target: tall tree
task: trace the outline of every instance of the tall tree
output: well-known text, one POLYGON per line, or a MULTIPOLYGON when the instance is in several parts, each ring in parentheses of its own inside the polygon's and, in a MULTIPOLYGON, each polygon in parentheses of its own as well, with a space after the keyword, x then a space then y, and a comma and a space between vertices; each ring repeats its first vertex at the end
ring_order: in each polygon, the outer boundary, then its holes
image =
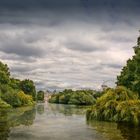
POLYGON ((26 80, 21 81, 20 86, 21 90, 23 90, 25 94, 31 95, 35 101, 36 99, 36 90, 35 85, 33 81, 28 79, 24 79, 26 80))
POLYGON ((124 66, 119 76, 117 76, 117 85, 122 85, 134 91, 139 93, 140 96, 140 35, 137 40, 137 44, 134 48, 134 53, 135 53, 133 57, 131 58, 133 59, 129 59, 127 62, 126 66, 124 66))

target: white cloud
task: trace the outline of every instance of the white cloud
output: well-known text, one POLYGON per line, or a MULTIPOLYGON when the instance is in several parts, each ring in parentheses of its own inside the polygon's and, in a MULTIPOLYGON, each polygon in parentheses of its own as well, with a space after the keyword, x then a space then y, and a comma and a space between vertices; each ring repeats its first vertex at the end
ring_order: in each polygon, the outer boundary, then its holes
POLYGON ((49 17, 44 20, 38 18, 30 20, 35 21, 35 24, 31 23, 31 24, 26 23, 14 25, 9 23, 10 24, 0 24, 0 59, 9 65, 13 76, 24 79, 25 78, 29 78, 35 81, 39 89, 40 88, 56 88, 60 89, 67 88, 99 88, 104 81, 111 80, 115 81, 116 75, 118 75, 122 67, 125 63, 127 59, 133 55, 133 51, 132 47, 136 44, 137 30, 137 22, 132 26, 122 21, 113 25, 112 22, 104 20, 98 19, 98 17, 96 21, 90 19, 86 21, 86 15, 82 18, 78 19, 70 17, 60 17, 61 23, 57 16, 55 21, 55 16, 49 17), (42 20, 43 24, 40 24, 42 20), (51 25, 56 21, 55 24, 51 25))

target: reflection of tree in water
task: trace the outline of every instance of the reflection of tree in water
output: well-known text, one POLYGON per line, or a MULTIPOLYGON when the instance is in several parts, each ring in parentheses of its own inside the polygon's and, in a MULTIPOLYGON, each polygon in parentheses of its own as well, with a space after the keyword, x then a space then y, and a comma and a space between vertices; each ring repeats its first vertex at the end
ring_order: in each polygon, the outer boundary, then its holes
POLYGON ((87 121, 87 124, 90 126, 94 128, 94 130, 98 131, 97 132, 102 134, 105 139, 108 138, 106 139, 113 140, 124 140, 124 139, 121 134, 120 132, 121 131, 117 129, 117 124, 115 123, 101 121, 97 121, 93 120, 91 121, 87 121), (115 136, 114 134, 115 132, 115 136))
POLYGON ((20 124, 27 126, 28 126, 32 125, 34 120, 35 120, 36 111, 34 107, 32 110, 29 110, 23 113, 25 114, 22 115, 18 117, 20 118, 17 118, 17 122, 19 122, 18 125, 22 125, 20 124))
POLYGON ((18 108, 20 109, 8 110, 9 111, 5 110, 0 110, 0 140, 7 140, 9 136, 10 132, 10 128, 13 127, 19 126, 20 125, 24 125, 28 126, 33 124, 34 118, 35 120, 36 110, 33 108, 20 108, 22 109, 18 108))
POLYGON ((44 114, 45 108, 44 109, 44 104, 39 104, 37 107, 37 113, 41 115, 44 114))
POLYGON ((121 133, 125 140, 140 140, 140 126, 138 127, 139 126, 134 126, 123 124, 118 124, 118 128, 121 132, 121 133))
POLYGON ((96 121, 92 120, 94 121, 87 121, 87 123, 88 125, 93 127, 97 132, 101 133, 110 140, 140 140, 140 125, 139 127, 137 126, 127 125, 123 123, 114 123, 108 122, 96 121), (115 136, 114 134, 115 131, 115 136))
POLYGON ((54 104, 49 104, 50 109, 51 107, 50 111, 51 109, 54 113, 55 114, 57 112, 64 114, 66 116, 72 116, 73 114, 78 115, 80 115, 85 114, 85 113, 88 108, 89 107, 85 107, 79 106, 80 107, 73 105, 68 105, 54 104))
POLYGON ((7 139, 9 136, 10 131, 9 122, 7 120, 7 111, 3 110, 1 110, 0 113, 0 140, 7 140, 7 139))

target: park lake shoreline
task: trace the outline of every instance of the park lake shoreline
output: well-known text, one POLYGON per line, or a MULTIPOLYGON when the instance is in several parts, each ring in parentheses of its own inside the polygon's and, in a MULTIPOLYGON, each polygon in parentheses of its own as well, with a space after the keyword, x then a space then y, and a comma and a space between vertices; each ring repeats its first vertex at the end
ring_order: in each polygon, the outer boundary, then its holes
POLYGON ((31 140, 35 140, 39 139, 42 140, 46 139, 55 140, 59 139, 63 140, 67 139, 70 140, 72 136, 75 140, 84 140, 86 137, 86 140, 127 140, 138 140, 139 137, 140 139, 140 135, 138 132, 140 131, 140 127, 129 126, 121 123, 121 124, 109 122, 91 120, 93 121, 87 121, 85 116, 87 108, 83 107, 85 106, 79 107, 71 105, 53 104, 51 104, 46 102, 44 103, 39 103, 34 107, 17 108, 7 114, 4 114, 8 117, 3 117, 3 119, 0 119, 1 120, 0 135, 1 140, 24 140, 26 139, 31 140), (133 131, 132 133, 132 129, 133 127, 133 131), (115 136, 114 134, 115 131, 115 136))

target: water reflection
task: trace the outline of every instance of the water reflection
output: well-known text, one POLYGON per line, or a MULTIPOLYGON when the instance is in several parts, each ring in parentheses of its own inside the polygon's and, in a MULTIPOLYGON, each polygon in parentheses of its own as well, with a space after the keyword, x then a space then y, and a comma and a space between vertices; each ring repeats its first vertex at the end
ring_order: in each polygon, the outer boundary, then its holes
POLYGON ((41 115, 44 114, 45 109, 44 104, 39 104, 37 107, 37 113, 41 115))
POLYGON ((70 105, 56 104, 49 104, 48 107, 50 111, 51 109, 54 113, 54 114, 59 112, 60 113, 66 116, 79 115, 83 115, 87 112, 85 111, 90 107, 86 107, 80 106, 70 105))
POLYGON ((85 114, 85 113, 88 108, 89 107, 83 107, 64 105, 41 103, 34 107, 27 107, 10 110, 0 110, 0 140, 47 140, 45 139, 52 140, 72 140, 70 139, 79 140, 133 140, 139 140, 140 138, 140 128, 138 127, 134 127, 122 124, 111 123, 107 122, 93 121, 86 121, 85 114))
POLYGON ((122 123, 116 124, 118 123, 105 122, 101 121, 97 121, 93 120, 95 121, 87 121, 87 124, 91 126, 92 126, 92 128, 106 137, 107 139, 112 140, 140 140, 140 127, 136 126, 128 125, 122 123))
POLYGON ((116 123, 112 123, 99 121, 87 121, 88 126, 89 125, 95 130, 99 133, 103 135, 105 136, 103 137, 105 137, 109 140, 124 140, 124 139, 121 134, 119 129, 117 129, 117 124, 116 123))
POLYGON ((140 140, 140 127, 133 126, 124 124, 118 124, 117 128, 121 131, 121 135, 125 138, 123 139, 130 140, 140 140))
POLYGON ((24 107, 26 108, 22 108, 7 110, 0 110, 0 140, 7 140, 9 136, 10 132, 10 128, 15 127, 21 125, 29 126, 32 125, 35 118, 36 112, 35 108, 31 107, 24 107))

